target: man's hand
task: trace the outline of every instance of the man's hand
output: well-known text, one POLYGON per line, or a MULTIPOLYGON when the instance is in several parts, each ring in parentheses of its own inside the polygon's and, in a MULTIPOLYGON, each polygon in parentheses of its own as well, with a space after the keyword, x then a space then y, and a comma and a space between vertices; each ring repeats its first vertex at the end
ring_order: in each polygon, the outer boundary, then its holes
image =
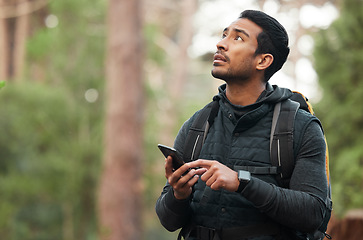
POLYGON ((239 184, 238 176, 237 172, 217 161, 199 159, 201 160, 190 162, 184 165, 190 168, 194 168, 198 167, 202 169, 206 169, 206 172, 202 175, 200 179, 207 183, 205 184, 215 190, 219 190, 223 188, 223 189, 234 192, 238 190, 239 184))
POLYGON ((181 199, 186 199, 191 195, 192 191, 192 187, 197 181, 199 177, 199 175, 203 174, 206 170, 207 169, 191 169, 187 174, 183 175, 184 173, 190 169, 190 167, 186 164, 185 164, 178 169, 174 171, 173 170, 172 162, 172 158, 173 157, 169 156, 165 159, 165 175, 168 180, 169 183, 172 187, 174 191, 174 195, 176 199, 183 200, 181 199))

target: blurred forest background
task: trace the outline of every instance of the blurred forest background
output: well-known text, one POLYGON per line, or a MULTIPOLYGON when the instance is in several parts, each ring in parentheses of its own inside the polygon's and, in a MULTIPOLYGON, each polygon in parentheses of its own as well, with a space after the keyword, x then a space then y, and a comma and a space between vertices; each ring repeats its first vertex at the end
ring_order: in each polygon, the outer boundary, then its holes
POLYGON ((211 0, 132 0, 0 0, 0 238, 6 240, 97 240, 101 239, 150 240, 175 239, 176 233, 169 233, 161 227, 154 211, 154 204, 165 183, 163 157, 156 147, 157 143, 171 145, 180 126, 193 113, 211 100, 221 82, 210 77, 213 51, 223 29, 246 8, 263 10, 280 20, 289 32, 292 52, 283 70, 272 79, 273 83, 303 92, 313 102, 317 115, 323 122, 330 150, 330 164, 335 218, 343 218, 348 211, 363 208, 363 110, 360 106, 363 99, 363 30, 363 0, 303 0, 299 1, 279 0, 233 1, 211 0), (321 23, 312 21, 318 19, 327 20, 326 12, 334 15, 330 21, 321 23))

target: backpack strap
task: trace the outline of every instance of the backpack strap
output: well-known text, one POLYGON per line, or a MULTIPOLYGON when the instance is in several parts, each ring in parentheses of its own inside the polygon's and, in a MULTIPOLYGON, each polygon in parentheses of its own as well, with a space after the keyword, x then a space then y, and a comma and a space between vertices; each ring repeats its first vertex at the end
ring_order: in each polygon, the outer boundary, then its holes
MULTIPOLYGON (((198 159, 203 145, 210 127, 213 125, 215 117, 218 115, 219 107, 219 96, 214 96, 213 101, 208 104, 201 110, 196 118, 193 122, 189 130, 185 141, 183 158, 184 162, 192 161, 198 159)), ((201 204, 205 204, 208 200, 210 193, 213 190, 207 186, 204 191, 201 201, 201 204)))
POLYGON ((293 171, 294 165, 293 140, 293 134, 295 118, 298 108, 299 110, 300 105, 299 103, 288 99, 286 101, 280 102, 275 105, 272 123, 270 139, 270 152, 271 164, 279 169, 279 173, 277 176, 277 180, 279 184, 283 187, 287 188, 289 184, 289 181, 293 171))
MULTIPOLYGON (((288 187, 295 163, 293 151, 293 134, 295 117, 298 109, 302 109, 314 115, 314 113, 311 105, 307 100, 307 98, 300 93, 294 92, 290 99, 280 102, 275 105, 272 123, 270 141, 271 164, 278 167, 280 171, 280 175, 277 175, 277 180, 280 186, 287 188, 288 187)), ((328 186, 328 193, 326 205, 327 210, 322 223, 320 227, 312 234, 311 239, 321 239, 326 238, 331 240, 331 236, 326 233, 327 228, 331 215, 332 210, 331 189, 329 171, 329 162, 328 147, 326 150, 326 167, 328 186)), ((322 127, 320 120, 319 122, 321 129, 322 127)))
POLYGON ((185 142, 183 158, 185 162, 187 162, 198 159, 201 150, 203 145, 209 129, 214 122, 214 120, 218 113, 219 108, 219 104, 218 97, 214 97, 212 102, 208 104, 201 110, 196 118, 193 122, 190 128, 185 142))

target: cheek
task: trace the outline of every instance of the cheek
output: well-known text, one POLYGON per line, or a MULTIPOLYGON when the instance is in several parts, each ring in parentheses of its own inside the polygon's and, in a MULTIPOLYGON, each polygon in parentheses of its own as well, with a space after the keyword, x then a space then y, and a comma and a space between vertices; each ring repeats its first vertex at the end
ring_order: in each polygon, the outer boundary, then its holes
POLYGON ((230 56, 231 63, 231 66, 237 67, 243 65, 250 64, 253 60, 254 53, 254 49, 253 48, 246 47, 244 48, 235 49, 237 50, 230 56))
POLYGON ((247 57, 248 58, 240 59, 241 60, 237 63, 236 61, 236 64, 231 68, 231 72, 234 72, 235 75, 244 76, 246 77, 247 76, 251 75, 254 70, 253 62, 252 59, 247 57))
POLYGON ((255 58, 255 50, 256 50, 254 46, 246 44, 247 45, 239 46, 235 46, 231 52, 230 50, 230 56, 229 54, 230 60, 230 69, 235 71, 242 70, 248 70, 248 69, 253 67, 254 62, 255 58))
POLYGON ((247 69, 251 67, 252 65, 252 59, 248 57, 242 57, 240 55, 238 59, 237 57, 231 65, 232 68, 235 69, 247 69))

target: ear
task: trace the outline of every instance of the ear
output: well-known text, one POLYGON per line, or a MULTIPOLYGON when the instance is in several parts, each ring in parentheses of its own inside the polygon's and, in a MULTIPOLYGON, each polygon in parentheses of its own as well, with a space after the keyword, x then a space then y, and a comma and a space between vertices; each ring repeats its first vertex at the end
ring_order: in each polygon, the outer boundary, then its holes
POLYGON ((258 60, 256 68, 258 70, 264 70, 268 68, 272 63, 274 59, 273 55, 268 53, 264 54, 260 54, 258 57, 258 60))

